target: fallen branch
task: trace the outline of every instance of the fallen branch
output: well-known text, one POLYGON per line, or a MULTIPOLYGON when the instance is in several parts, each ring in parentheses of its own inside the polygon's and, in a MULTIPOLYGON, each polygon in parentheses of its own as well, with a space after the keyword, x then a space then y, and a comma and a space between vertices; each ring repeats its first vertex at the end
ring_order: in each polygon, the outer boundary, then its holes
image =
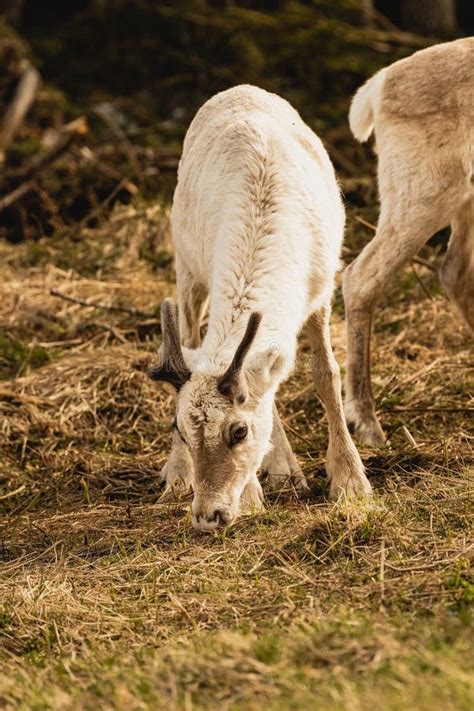
POLYGON ((74 153, 81 159, 93 164, 98 170, 108 177, 112 178, 122 183, 125 188, 130 194, 135 195, 138 191, 138 187, 122 175, 121 173, 111 166, 101 161, 96 152, 93 152, 89 146, 83 146, 82 147, 74 149, 74 153))
POLYGON ((125 180, 121 180, 103 201, 98 205, 81 220, 79 224, 79 227, 87 226, 89 222, 99 216, 104 210, 112 201, 122 189, 126 189, 133 194, 129 187, 130 185, 129 181, 125 180))
POLYGON ((0 163, 4 163, 5 152, 12 141, 23 119, 34 101, 40 82, 40 76, 38 72, 31 64, 28 60, 23 60, 21 67, 23 72, 16 89, 13 99, 6 112, 4 117, 3 124, 0 134, 0 163))
POLYGON ((30 180, 23 183, 2 198, 0 198, 0 212, 2 211, 18 200, 24 195, 34 189, 34 181, 30 180))
POLYGON ((50 295, 60 298, 69 302, 77 304, 84 307, 100 309, 113 312, 126 313, 130 315, 145 318, 153 318, 154 313, 146 312, 131 308, 113 305, 109 305, 99 302, 92 302, 89 300, 79 298, 64 294, 61 292, 51 288, 50 295))
POLYGON ((47 151, 35 157, 22 175, 26 178, 31 178, 35 176, 54 161, 67 150, 72 143, 79 138, 84 137, 88 132, 88 126, 85 117, 80 117, 61 127, 52 143, 47 151))
POLYGON ((38 174, 51 164, 68 149, 70 145, 80 137, 84 136, 88 130, 87 123, 84 117, 79 117, 61 128, 52 144, 48 150, 33 159, 21 175, 16 177, 15 182, 18 184, 13 187, 0 200, 0 212, 15 202, 26 193, 34 189, 34 181, 38 174))

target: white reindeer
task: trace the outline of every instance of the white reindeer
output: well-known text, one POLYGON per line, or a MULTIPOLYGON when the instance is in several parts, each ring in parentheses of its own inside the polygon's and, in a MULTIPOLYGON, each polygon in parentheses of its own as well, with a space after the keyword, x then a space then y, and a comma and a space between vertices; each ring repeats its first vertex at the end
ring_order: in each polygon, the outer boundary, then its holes
POLYGON ((446 256, 440 271, 440 279, 447 293, 457 305, 469 326, 474 328, 474 38, 466 38, 424 49, 378 72, 357 91, 352 102, 349 117, 351 130, 358 140, 366 141, 374 129, 378 156, 378 180, 381 208, 376 235, 344 273, 343 287, 347 322, 348 355, 346 385, 345 413, 361 442, 372 445, 384 443, 385 436, 376 416, 370 378, 370 333, 374 307, 392 275, 418 251, 435 232, 450 224, 451 236, 446 256))
POLYGON ((181 481, 194 486, 193 524, 196 529, 209 530, 234 520, 242 497, 242 508, 262 508, 262 493, 256 472, 267 471, 270 486, 277 487, 290 478, 302 489, 307 485, 286 437, 274 403, 276 390, 294 367, 298 333, 307 322, 313 350, 315 390, 326 408, 329 430, 327 465, 331 496, 368 494, 371 488, 344 420, 338 367, 331 350, 329 332, 330 304, 343 236, 344 211, 332 166, 323 145, 284 99, 252 86, 239 86, 214 96, 199 110, 186 135, 172 211, 172 228, 175 247, 179 312, 171 298, 164 301, 162 309, 163 343, 158 364, 149 372, 153 378, 171 382, 178 392, 173 449, 162 473, 169 486, 181 481), (208 330, 201 344, 200 324, 209 297, 210 306, 208 330))

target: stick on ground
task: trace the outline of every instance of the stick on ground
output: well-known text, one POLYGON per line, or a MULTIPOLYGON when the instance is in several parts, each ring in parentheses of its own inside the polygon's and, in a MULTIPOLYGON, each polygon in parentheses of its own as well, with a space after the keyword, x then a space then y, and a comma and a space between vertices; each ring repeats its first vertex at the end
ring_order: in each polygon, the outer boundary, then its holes
POLYGON ((5 151, 12 141, 23 119, 34 101, 40 82, 40 76, 38 72, 31 64, 28 60, 24 60, 22 64, 23 73, 19 81, 12 101, 5 114, 2 127, 0 133, 0 165, 4 162, 5 151))
POLYGON ((79 117, 61 128, 49 149, 34 158, 20 176, 16 176, 15 183, 0 200, 0 212, 11 205, 28 192, 34 189, 34 180, 37 176, 41 172, 50 165, 71 146, 71 144, 86 134, 88 130, 87 123, 84 117, 79 117))
POLYGON ((155 315, 153 313, 145 312, 136 309, 114 305, 109 305, 98 302, 92 302, 89 300, 79 298, 64 294, 61 292, 51 288, 50 293, 51 295, 82 306, 95 308, 115 312, 127 313, 127 314, 144 318, 151 318, 155 315))

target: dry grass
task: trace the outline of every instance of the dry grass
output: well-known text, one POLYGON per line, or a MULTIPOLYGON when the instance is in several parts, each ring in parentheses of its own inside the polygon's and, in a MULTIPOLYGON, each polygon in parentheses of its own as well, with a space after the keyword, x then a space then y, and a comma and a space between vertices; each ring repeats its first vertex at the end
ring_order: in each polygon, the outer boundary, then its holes
MULTIPOLYGON (((471 708, 473 694, 470 604, 474 596, 468 564, 472 556, 472 354, 468 337, 428 268, 406 269, 378 312, 374 356, 374 383, 391 446, 377 451, 361 450, 377 493, 373 505, 327 503, 323 474, 326 433, 324 417, 311 386, 304 341, 299 369, 279 395, 287 427, 312 485, 310 495, 300 502, 291 495, 271 498, 264 514, 240 520, 234 528, 216 536, 200 536, 190 529, 189 499, 161 501, 157 474, 167 454, 172 399, 131 366, 153 349, 158 326, 153 315, 163 295, 172 289, 166 210, 127 208, 115 212, 111 221, 99 229, 1 249, 0 344, 0 455, 0 706, 27 709, 194 709, 315 709, 362 709, 369 702, 384 708, 471 708), (82 299, 135 308, 151 316, 145 319, 71 303, 49 295, 52 288, 82 299)), ((340 363, 345 359, 340 299, 333 318, 334 347, 340 363)), ((353 249, 365 238, 359 230, 351 236, 353 249)))

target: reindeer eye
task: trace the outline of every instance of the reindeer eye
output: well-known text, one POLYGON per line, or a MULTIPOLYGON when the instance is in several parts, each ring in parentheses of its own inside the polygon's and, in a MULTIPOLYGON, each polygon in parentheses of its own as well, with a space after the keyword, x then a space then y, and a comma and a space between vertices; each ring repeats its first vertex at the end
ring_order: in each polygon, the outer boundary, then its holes
POLYGON ((230 431, 230 443, 229 443, 231 447, 241 441, 245 439, 248 433, 248 428, 246 424, 235 423, 231 426, 230 431))

